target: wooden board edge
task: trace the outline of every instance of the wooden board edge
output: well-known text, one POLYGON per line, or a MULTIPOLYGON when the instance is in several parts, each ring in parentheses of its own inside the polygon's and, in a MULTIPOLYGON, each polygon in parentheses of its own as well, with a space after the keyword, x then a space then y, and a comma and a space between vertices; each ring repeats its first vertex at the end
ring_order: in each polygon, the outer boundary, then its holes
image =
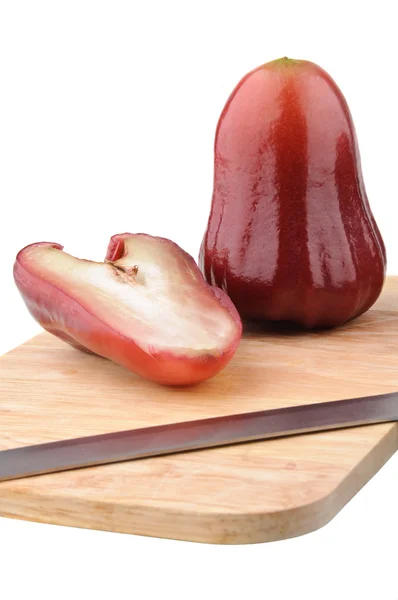
POLYGON ((321 528, 330 522, 340 511, 382 467, 398 449, 398 424, 391 424, 384 437, 344 479, 333 489, 313 502, 287 510, 270 513, 206 513, 171 510, 167 511, 153 507, 131 506, 121 503, 111 504, 80 499, 75 501, 69 497, 44 496, 39 494, 29 495, 16 492, 8 495, 0 493, 0 516, 4 517, 56 525, 184 541, 222 545, 232 545, 253 544, 276 541, 305 535, 321 528))

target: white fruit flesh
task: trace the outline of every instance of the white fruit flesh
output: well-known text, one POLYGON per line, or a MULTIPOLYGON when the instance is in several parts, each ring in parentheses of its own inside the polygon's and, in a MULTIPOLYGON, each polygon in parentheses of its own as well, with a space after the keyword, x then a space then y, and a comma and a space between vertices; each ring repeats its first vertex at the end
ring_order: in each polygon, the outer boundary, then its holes
MULTIPOLYGON (((236 322, 205 283, 199 270, 189 257, 176 245, 161 239, 143 235, 136 235, 124 240, 125 256, 113 262, 101 263, 78 259, 56 248, 49 246, 32 246, 24 253, 24 266, 32 273, 48 282, 79 303, 82 307, 119 333, 133 340, 141 349, 150 354, 169 352, 177 356, 220 355, 230 346, 236 336, 236 322)), ((62 307, 54 306, 54 318, 62 319, 62 307)))

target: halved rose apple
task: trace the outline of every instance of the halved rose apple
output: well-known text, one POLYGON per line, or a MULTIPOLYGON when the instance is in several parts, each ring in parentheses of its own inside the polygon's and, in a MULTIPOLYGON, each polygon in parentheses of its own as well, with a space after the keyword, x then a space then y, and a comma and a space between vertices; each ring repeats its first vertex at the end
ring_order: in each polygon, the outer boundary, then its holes
POLYGON ((77 348, 103 356, 150 380, 169 385, 184 385, 198 383, 218 373, 232 358, 241 337, 242 325, 235 307, 224 292, 207 284, 193 258, 170 240, 143 234, 125 234, 112 236, 104 263, 78 259, 64 252, 62 245, 43 242, 29 245, 18 253, 14 267, 15 282, 32 316, 47 330, 77 348))

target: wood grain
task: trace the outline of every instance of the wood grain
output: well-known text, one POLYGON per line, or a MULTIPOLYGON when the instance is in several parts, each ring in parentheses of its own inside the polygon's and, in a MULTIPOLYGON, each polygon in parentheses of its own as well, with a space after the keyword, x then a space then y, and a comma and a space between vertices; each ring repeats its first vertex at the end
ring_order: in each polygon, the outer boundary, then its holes
MULTIPOLYGON (((398 424, 384 424, 345 430, 251 443, 172 456, 160 457, 0 483, 0 515, 49 523, 193 541, 229 544, 271 541, 307 533, 326 524, 377 471, 398 448, 398 424)), ((367 314, 333 331, 307 333, 270 328, 266 331, 247 330, 234 359, 222 374, 192 389, 168 389, 145 381, 106 360, 81 353, 46 333, 38 336, 0 359, 0 449, 137 427, 299 404, 389 392, 398 390, 398 278, 388 278, 381 298, 367 314)))

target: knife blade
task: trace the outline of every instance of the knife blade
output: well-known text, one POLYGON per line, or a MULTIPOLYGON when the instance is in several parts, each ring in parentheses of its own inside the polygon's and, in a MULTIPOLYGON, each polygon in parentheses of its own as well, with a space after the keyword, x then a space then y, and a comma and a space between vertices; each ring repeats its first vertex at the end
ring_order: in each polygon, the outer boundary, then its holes
POLYGON ((0 482, 15 479, 87 467, 196 450, 294 435, 367 425, 398 420, 398 392, 385 394, 258 411, 168 424, 51 442, 0 451, 0 482))

